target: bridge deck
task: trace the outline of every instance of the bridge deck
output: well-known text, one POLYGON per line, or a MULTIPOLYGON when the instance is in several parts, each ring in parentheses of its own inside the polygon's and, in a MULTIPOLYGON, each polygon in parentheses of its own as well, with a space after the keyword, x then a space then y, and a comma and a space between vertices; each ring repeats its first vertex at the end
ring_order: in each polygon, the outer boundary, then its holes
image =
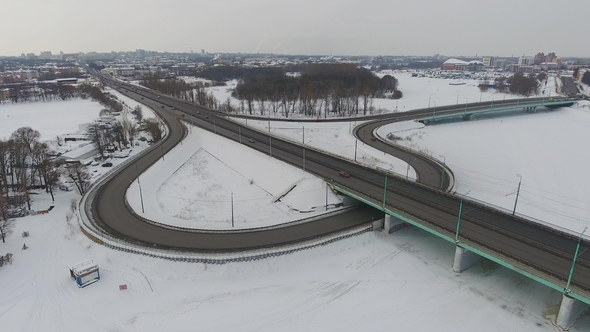
POLYGON ((416 119, 416 121, 422 122, 426 122, 456 118, 467 118, 475 114, 492 113, 514 111, 519 111, 525 109, 535 109, 541 107, 554 108, 572 106, 575 101, 567 100, 554 100, 551 98, 547 98, 547 100, 543 100, 539 102, 529 103, 531 102, 524 102, 520 103, 518 99, 516 104, 504 105, 495 105, 492 103, 488 105, 466 104, 462 111, 458 109, 454 112, 445 111, 437 113, 436 108, 432 108, 432 113, 416 119))

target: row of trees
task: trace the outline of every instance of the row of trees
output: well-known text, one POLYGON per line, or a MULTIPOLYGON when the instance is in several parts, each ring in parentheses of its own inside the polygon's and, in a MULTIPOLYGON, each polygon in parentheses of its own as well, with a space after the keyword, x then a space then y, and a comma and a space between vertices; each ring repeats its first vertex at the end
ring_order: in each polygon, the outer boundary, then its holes
POLYGON ((370 110, 373 97, 384 97, 389 94, 394 98, 401 98, 401 91, 397 90, 397 81, 393 76, 389 75, 379 78, 367 69, 357 67, 353 64, 316 64, 307 66, 304 72, 299 75, 290 76, 281 71, 270 72, 265 75, 252 76, 242 80, 237 86, 232 95, 244 104, 240 109, 247 109, 248 114, 253 114, 256 103, 261 116, 267 112, 280 113, 286 117, 295 113, 307 116, 320 116, 323 110, 324 115, 331 113, 341 116, 348 116, 361 114, 366 115, 370 110))
POLYGON ((208 86, 202 82, 188 83, 176 78, 171 78, 165 79, 156 74, 145 78, 140 83, 146 87, 183 100, 191 102, 209 109, 219 109, 220 105, 219 102, 212 93, 209 93, 204 89, 208 86))
POLYGON ((379 78, 366 68, 358 68, 355 64, 313 64, 309 65, 301 65, 295 69, 301 70, 301 75, 288 74, 288 68, 246 68, 231 66, 222 66, 210 68, 199 74, 198 76, 216 80, 241 79, 231 96, 240 100, 239 106, 232 105, 229 99, 223 102, 218 101, 212 93, 205 90, 206 85, 200 82, 190 84, 178 79, 165 79, 156 75, 147 77, 140 83, 147 87, 210 109, 215 109, 230 113, 247 113, 251 115, 258 111, 262 116, 268 113, 281 114, 288 117, 295 113, 311 117, 327 117, 329 113, 340 116, 366 115, 373 111, 372 102, 373 98, 390 97, 396 99, 403 97, 401 91, 397 90, 398 80, 390 75, 379 78))
MULTIPOLYGON (((508 92, 525 96, 529 96, 535 94, 537 94, 540 86, 540 82, 546 82, 547 76, 544 72, 537 75, 531 74, 526 76, 523 72, 518 72, 509 78, 503 77, 499 77, 494 80, 494 88, 500 92, 508 92)), ((487 85, 483 84, 479 86, 482 91, 489 89, 487 85)))
POLYGON ((76 87, 71 85, 51 83, 51 84, 44 83, 40 84, 24 83, 22 84, 15 84, 3 86, 9 90, 7 95, 0 93, 0 104, 4 104, 9 102, 14 103, 25 102, 40 101, 63 100, 67 100, 81 96, 80 93, 76 87))

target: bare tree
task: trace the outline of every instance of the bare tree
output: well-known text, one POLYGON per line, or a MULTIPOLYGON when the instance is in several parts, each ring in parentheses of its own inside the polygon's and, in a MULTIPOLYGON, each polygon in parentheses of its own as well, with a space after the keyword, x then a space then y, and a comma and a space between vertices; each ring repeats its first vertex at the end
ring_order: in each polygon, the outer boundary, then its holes
POLYGON ((148 132, 151 136, 153 141, 156 142, 163 138, 163 128, 159 121, 157 119, 153 118, 149 118, 144 120, 141 130, 144 131, 148 132))
POLYGON ((97 149, 100 155, 102 155, 106 148, 112 141, 113 137, 112 133, 112 129, 108 126, 101 124, 92 124, 92 125, 88 127, 88 131, 90 138, 94 145, 97 149))
POLYGON ((143 119, 143 114, 142 107, 139 105, 138 105, 133 109, 134 110, 130 113, 134 116, 138 123, 140 123, 143 119))
POLYGON ((82 165, 81 163, 77 162, 78 163, 73 163, 65 165, 65 175, 71 179, 74 183, 78 190, 81 195, 85 195, 84 194, 89 186, 89 182, 90 176, 87 170, 86 166, 82 165))
POLYGON ((2 242, 5 243, 5 237, 10 234, 11 234, 14 226, 15 222, 14 218, 10 218, 8 208, 7 200, 5 200, 3 196, 0 196, 0 235, 2 238, 2 242))
POLYGON ((29 127, 21 127, 12 133, 11 137, 14 141, 23 143, 28 149, 31 154, 32 152, 34 143, 39 141, 40 136, 41 136, 39 132, 29 127))

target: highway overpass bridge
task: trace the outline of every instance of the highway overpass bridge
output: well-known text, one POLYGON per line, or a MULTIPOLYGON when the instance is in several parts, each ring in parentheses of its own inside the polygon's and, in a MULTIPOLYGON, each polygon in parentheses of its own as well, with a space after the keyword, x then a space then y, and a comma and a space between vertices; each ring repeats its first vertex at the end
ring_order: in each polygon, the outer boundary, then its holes
POLYGON ((568 107, 573 105, 575 101, 568 98, 560 97, 544 97, 533 99, 520 99, 512 100, 508 103, 491 101, 484 104, 479 103, 447 106, 438 108, 438 113, 436 107, 428 108, 431 113, 413 119, 426 124, 430 124, 438 121, 454 119, 470 120, 474 115, 488 114, 498 114, 517 111, 536 113, 538 109, 544 107, 552 109, 563 107, 568 107))
MULTIPOLYGON (((215 232, 174 229, 159 226, 135 214, 124 204, 127 184, 160 157, 161 151, 152 151, 136 163, 138 169, 127 167, 97 191, 86 208, 96 226, 114 236, 149 247, 200 252, 227 252, 270 247, 304 240, 370 222, 375 218, 375 211, 385 212, 385 223, 390 223, 393 218, 406 222, 443 238, 457 245, 454 269, 461 272, 469 262, 473 253, 487 258, 564 293, 562 312, 574 312, 580 307, 579 303, 590 303, 590 254, 585 250, 590 247, 590 242, 577 235, 554 229, 502 211, 446 193, 447 183, 439 184, 444 172, 437 164, 429 166, 423 156, 416 155, 406 160, 420 173, 417 183, 320 151, 239 124, 209 110, 203 109, 179 100, 136 87, 126 86, 125 94, 154 108, 171 128, 169 137, 162 144, 162 150, 168 151, 181 141, 185 130, 179 121, 188 116, 201 127, 264 153, 268 152, 272 143, 272 156, 325 179, 338 191, 376 208, 371 210, 356 210, 352 213, 282 229, 260 230, 245 232, 215 232), (340 170, 346 170, 351 176, 345 179, 337 175, 340 170), (252 145, 242 141, 242 137, 253 138, 257 143, 252 145), (425 175, 419 171, 420 167, 433 173, 425 175)), ((472 110, 501 107, 532 107, 539 104, 538 99, 500 101, 493 106, 485 104, 467 104, 472 110)), ((430 116, 431 109, 378 116, 379 122, 403 121, 430 116)), ((357 137, 368 145, 388 144, 384 142, 371 140, 373 131, 362 127, 356 130, 357 137)), ((454 105, 438 109, 439 115, 455 115, 465 110, 454 105)), ((399 157, 398 149, 388 146, 386 152, 399 157)), ((573 102, 557 97, 554 102, 573 102)))

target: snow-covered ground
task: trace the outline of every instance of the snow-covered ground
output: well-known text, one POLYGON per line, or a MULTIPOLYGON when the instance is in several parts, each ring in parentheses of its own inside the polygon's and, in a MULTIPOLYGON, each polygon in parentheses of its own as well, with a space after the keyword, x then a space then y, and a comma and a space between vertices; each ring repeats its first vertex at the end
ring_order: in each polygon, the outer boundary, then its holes
MULTIPOLYGON (((415 71, 397 70, 399 71, 383 71, 376 74, 380 77, 389 74, 398 79, 398 89, 402 91, 403 98, 396 100, 384 98, 374 98, 371 106, 384 112, 403 112, 415 109, 448 105, 481 102, 496 100, 526 98, 521 96, 497 92, 493 88, 483 92, 477 87, 481 80, 475 79, 447 79, 423 76, 419 77, 411 77, 415 71), (452 83, 466 83, 462 85, 449 85, 452 83)), ((234 107, 238 107, 240 103, 238 99, 231 97, 231 93, 237 84, 237 80, 230 80, 226 86, 207 87, 206 91, 211 92, 221 104, 229 98, 234 107)), ((557 96, 554 77, 550 76, 546 86, 542 85, 539 90, 539 94, 530 97, 557 96)), ((291 115, 298 117, 297 113, 291 115)))
POLYGON ((581 232, 585 226, 590 226, 590 194, 587 189, 590 185, 590 178, 585 175, 587 171, 585 167, 590 160, 590 152, 584 148, 584 142, 590 141, 590 133, 586 129, 590 121, 590 102, 580 102, 577 106, 552 110, 544 109, 535 114, 521 113, 500 117, 486 117, 464 122, 457 122, 427 126, 412 121, 384 126, 377 131, 383 138, 390 132, 401 139, 396 143, 424 152, 446 163, 454 172, 456 180, 456 191, 461 194, 513 211, 519 179, 518 174, 522 175, 522 185, 516 210, 519 214, 530 216, 577 233, 581 232))
MULTIPOLYGON (((69 209, 71 200, 79 198, 76 193, 59 191, 56 196, 55 209, 48 214, 18 218, 14 232, 0 248, 0 254, 14 252, 14 263, 0 268, 0 319, 3 331, 105 331, 183 331, 206 330, 312 331, 405 330, 428 331, 556 331, 551 322, 561 299, 561 294, 506 269, 484 262, 460 274, 451 271, 455 246, 417 229, 406 228, 391 235, 368 233, 310 250, 258 261, 215 265, 174 262, 114 251, 94 243, 81 234, 69 209), (101 266, 102 281, 79 290, 69 275, 68 266, 90 258, 101 266), (20 238, 22 231, 30 231, 30 238, 20 238), (121 284, 128 284, 128 290, 118 291, 121 284), (20 250, 24 242, 29 250, 20 250)), ((259 176, 278 165, 259 164, 260 170, 246 170, 253 166, 242 165, 244 160, 270 160, 265 156, 250 149, 229 148, 212 135, 193 130, 193 135, 175 153, 184 157, 165 156, 162 165, 149 171, 165 173, 151 190, 176 197, 164 199, 167 207, 185 195, 199 195, 204 190, 188 180, 206 182, 206 188, 221 187, 216 193, 226 202, 232 191, 245 190, 229 182, 240 181, 247 187, 257 185, 273 197, 302 177, 300 171, 281 169, 285 176, 279 184, 259 176), (188 177, 191 173, 202 177, 222 175, 227 178, 216 184, 208 179, 188 177)), ((538 187, 542 177, 568 177, 569 163, 549 154, 559 149, 583 151, 585 139, 583 125, 587 111, 565 109, 550 113, 441 125, 425 128, 450 132, 473 125, 501 122, 492 126, 497 132, 503 123, 524 119, 518 129, 502 131, 504 136, 519 134, 520 148, 538 152, 535 160, 546 164, 541 170, 528 173, 536 164, 521 159, 509 160, 512 168, 505 174, 513 191, 516 187, 516 173, 523 174, 522 198, 528 185, 538 187), (550 118, 542 124, 532 125, 532 120, 562 114, 566 120, 573 113, 570 124, 552 128, 556 119, 550 118), (528 138, 538 132, 554 140, 528 138), (550 149, 542 150, 537 145, 549 144, 550 149)), ((479 188, 489 183, 491 191, 499 191, 493 170, 501 162, 484 158, 482 150, 513 149, 507 145, 497 145, 485 135, 479 143, 475 134, 468 136, 470 145, 436 150, 448 137, 440 136, 438 146, 419 145, 432 151, 433 156, 444 155, 459 180, 462 166, 466 174, 477 174, 476 179, 467 177, 466 184, 479 188), (479 146, 477 158, 471 158, 470 146, 479 146), (482 163, 460 166, 470 158, 482 163)), ((338 154, 353 159, 354 145, 348 124, 314 123, 305 125, 305 143, 338 154)), ((298 141, 302 138, 302 130, 273 122, 270 131, 298 141)), ((283 203, 292 207, 318 205, 305 200, 304 189, 289 194, 283 203)), ((34 209, 48 208, 50 201, 48 194, 33 195, 34 209)), ((585 315, 572 331, 590 330, 590 319, 585 315)), ((186 203, 177 203, 176 211, 198 212, 186 203)), ((422 102, 432 91, 408 93, 422 102)), ((358 151, 377 159, 369 149, 360 145, 358 151)), ((404 174, 404 164, 394 164, 394 171, 404 174)), ((518 211, 523 212, 527 201, 521 198, 518 211)), ((8 134, 24 124, 13 122, 8 134)), ((309 191, 318 183, 310 180, 309 191)), ((458 187, 462 194, 471 187, 458 187)), ((266 123, 261 122, 256 125, 263 130, 266 123)), ((222 222, 225 215, 213 220, 222 222)))
POLYGON ((41 140, 50 140, 54 139, 59 135, 78 132, 78 125, 91 122, 98 117, 99 112, 103 107, 96 102, 80 99, 65 100, 56 100, 45 102, 32 102, 12 104, 13 103, 0 104, 0 138, 6 139, 17 129, 21 127, 28 126, 40 132, 41 136, 41 140))
POLYGON ((236 142, 226 140, 212 133, 193 127, 185 140, 140 176, 141 190, 137 181, 132 184, 126 196, 131 206, 137 213, 157 222, 185 228, 216 229, 232 229, 232 214, 236 229, 270 226, 301 219, 313 217, 326 212, 326 194, 328 201, 328 211, 333 211, 342 200, 331 191, 327 191, 326 184, 313 176, 287 164, 278 161, 267 155, 256 153, 236 142), (141 198, 144 207, 142 212, 141 198))
MULTIPOLYGON (((57 196, 54 210, 45 215, 31 216, 19 219, 14 234, 8 237, 6 244, 0 243, 0 253, 14 252, 14 263, 0 268, 0 317, 3 331, 224 331, 228 330, 251 331, 367 331, 390 330, 443 331, 556 331, 549 320, 555 313, 562 295, 508 270, 486 262, 459 274, 451 272, 454 246, 415 228, 407 228, 391 235, 371 232, 314 249, 258 261, 215 265, 167 261, 110 250, 89 240, 80 232, 75 219, 67 220, 70 200, 76 198, 76 194, 60 192, 57 196), (69 275, 68 266, 86 259, 93 259, 101 268, 101 281, 80 290, 69 275), (20 238, 22 231, 29 231, 29 238, 20 238), (128 290, 120 291, 119 285, 128 285, 128 290), (20 250, 24 242, 30 249, 20 250)), ((590 327, 590 320, 586 317, 571 331, 587 331, 590 327)))

